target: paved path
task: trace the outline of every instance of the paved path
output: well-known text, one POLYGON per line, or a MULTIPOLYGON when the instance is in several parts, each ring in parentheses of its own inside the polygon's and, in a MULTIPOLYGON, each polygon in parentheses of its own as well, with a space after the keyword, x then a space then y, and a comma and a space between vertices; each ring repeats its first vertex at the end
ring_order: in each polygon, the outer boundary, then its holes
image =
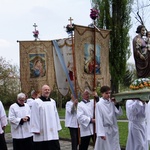
MULTIPOLYGON (((69 141, 64 140, 60 140, 60 142, 61 150, 71 150, 71 142, 69 141)), ((11 135, 12 134, 9 133, 5 134, 5 136, 7 144, 8 150, 13 150, 12 145, 12 140, 11 135)), ((93 150, 93 147, 91 146, 90 145, 88 150, 93 150)))

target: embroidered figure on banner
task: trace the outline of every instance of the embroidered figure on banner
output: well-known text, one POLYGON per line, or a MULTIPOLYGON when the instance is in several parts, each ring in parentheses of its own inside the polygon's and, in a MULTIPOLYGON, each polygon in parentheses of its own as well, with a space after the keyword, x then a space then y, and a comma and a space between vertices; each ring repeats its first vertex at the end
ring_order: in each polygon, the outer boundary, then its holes
POLYGON ((34 78, 43 77, 46 75, 46 67, 45 58, 45 54, 29 54, 30 69, 30 78, 34 78))
POLYGON ((84 72, 88 74, 92 74, 94 73, 94 69, 96 74, 100 74, 101 73, 100 68, 100 46, 98 45, 96 45, 96 51, 95 55, 96 53, 95 60, 95 66, 94 63, 94 46, 95 45, 86 43, 84 46, 84 72))

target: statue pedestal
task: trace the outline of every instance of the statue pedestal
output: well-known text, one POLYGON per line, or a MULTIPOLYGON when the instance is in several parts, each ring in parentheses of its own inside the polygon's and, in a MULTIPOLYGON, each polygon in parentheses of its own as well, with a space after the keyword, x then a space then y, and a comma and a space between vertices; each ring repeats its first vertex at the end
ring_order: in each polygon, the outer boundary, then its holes
POLYGON ((115 98, 117 102, 118 102, 129 99, 140 99, 144 101, 146 101, 150 100, 150 89, 143 89, 139 90, 135 90, 122 92, 114 94, 113 95, 115 98))

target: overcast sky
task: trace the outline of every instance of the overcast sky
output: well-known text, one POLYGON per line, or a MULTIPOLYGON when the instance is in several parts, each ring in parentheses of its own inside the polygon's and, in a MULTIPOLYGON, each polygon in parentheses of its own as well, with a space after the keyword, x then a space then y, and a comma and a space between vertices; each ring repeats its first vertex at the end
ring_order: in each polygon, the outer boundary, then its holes
MULTIPOLYGON (((19 65, 19 43, 16 41, 23 41, 34 40, 32 32, 34 29, 33 24, 35 23, 39 26, 36 28, 40 31, 39 38, 42 40, 50 40, 64 38, 68 37, 64 27, 70 22, 68 20, 71 16, 74 20, 73 19, 73 23, 86 26, 92 22, 89 16, 90 14, 91 0, 24 0, 26 1, 18 0, 0 0, 0 16, 1 20, 0 27, 0 55, 8 61, 10 61, 14 64, 19 65)), ((136 29, 131 28, 131 32, 132 36, 136 36, 134 35, 136 29)), ((132 56, 129 62, 134 62, 132 56)))

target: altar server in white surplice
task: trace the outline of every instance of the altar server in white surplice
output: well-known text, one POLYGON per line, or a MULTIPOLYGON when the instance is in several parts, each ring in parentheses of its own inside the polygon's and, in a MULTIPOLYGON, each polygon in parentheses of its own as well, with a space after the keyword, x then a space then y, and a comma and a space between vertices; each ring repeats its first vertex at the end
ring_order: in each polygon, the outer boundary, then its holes
POLYGON ((144 101, 138 100, 127 100, 126 103, 126 111, 127 117, 129 121, 128 128, 128 137, 126 146, 126 150, 148 150, 147 134, 146 127, 146 115, 145 110, 146 106, 144 101))
POLYGON ((26 97, 27 96, 23 93, 19 93, 17 96, 17 102, 11 105, 9 109, 9 120, 11 127, 11 132, 13 140, 13 150, 32 150, 33 148, 33 136, 30 131, 30 123, 29 125, 30 119, 30 109, 29 105, 25 103, 26 97))
POLYGON ((7 150, 7 147, 5 139, 4 130, 8 122, 7 121, 7 117, 5 112, 4 107, 1 101, 0 102, 0 150, 7 150))
POLYGON ((110 87, 106 86, 102 86, 100 90, 102 97, 96 105, 95 117, 96 121, 96 132, 97 136, 94 150, 120 150, 119 137, 118 127, 117 122, 117 117, 118 115, 122 115, 122 110, 120 106, 118 108, 116 107, 114 102, 110 100, 110 93, 111 95, 110 87))
POLYGON ((93 129, 93 125, 95 122, 94 115, 93 110, 94 112, 94 100, 91 100, 89 99, 90 97, 89 91, 85 90, 82 96, 82 100, 79 104, 78 102, 77 113, 77 117, 80 129, 80 132, 81 142, 79 146, 79 150, 87 150, 90 142, 91 137, 93 140, 94 136, 93 129))
POLYGON ((66 108, 65 115, 65 127, 68 127, 70 132, 71 140, 72 150, 77 150, 78 142, 78 129, 77 114, 77 108, 78 100, 73 97, 75 96, 71 95, 71 100, 67 102, 65 108, 66 108))
POLYGON ((31 131, 34 135, 33 137, 34 145, 34 149, 37 150, 60 150, 59 138, 58 131, 61 130, 61 127, 59 118, 56 106, 56 101, 51 98, 49 98, 51 91, 50 87, 48 85, 44 85, 42 88, 42 92, 41 97, 40 96, 37 100, 36 98, 32 104, 31 115, 31 131))

